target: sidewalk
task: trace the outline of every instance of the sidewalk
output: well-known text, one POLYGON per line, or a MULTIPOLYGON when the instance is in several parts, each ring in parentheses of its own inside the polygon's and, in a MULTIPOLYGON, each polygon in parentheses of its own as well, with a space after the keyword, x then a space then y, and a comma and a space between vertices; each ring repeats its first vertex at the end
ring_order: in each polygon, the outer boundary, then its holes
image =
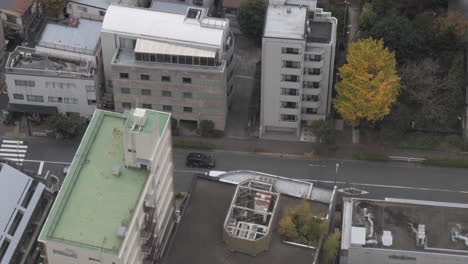
MULTIPOLYGON (((306 142, 267 140, 254 138, 244 139, 231 138, 227 137, 221 138, 214 138, 192 137, 179 136, 172 138, 180 140, 202 141, 210 143, 214 145, 216 150, 253 153, 262 154, 270 154, 290 156, 308 156, 313 153, 312 157, 316 158, 339 159, 353 159, 356 154, 362 152, 367 152, 369 148, 366 144, 342 144, 338 145, 338 150, 334 152, 327 150, 327 147, 321 144, 306 142)), ((387 148, 381 147, 374 153, 384 154, 392 156, 419 158, 429 157, 436 158, 456 158, 461 159, 468 158, 468 153, 439 151, 431 150, 421 150, 405 149, 387 148)))

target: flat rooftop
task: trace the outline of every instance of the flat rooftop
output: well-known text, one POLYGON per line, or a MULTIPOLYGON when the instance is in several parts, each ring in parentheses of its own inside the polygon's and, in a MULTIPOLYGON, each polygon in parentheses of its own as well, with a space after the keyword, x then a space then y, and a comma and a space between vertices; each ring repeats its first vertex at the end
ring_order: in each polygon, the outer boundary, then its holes
POLYGON ((103 22, 86 19, 79 18, 77 27, 53 23, 47 23, 38 41, 38 46, 63 50, 90 55, 94 55, 100 40, 100 34, 103 22))
MULTIPOLYGON (((237 185, 203 178, 196 178, 190 198, 171 247, 168 252, 167 263, 171 264, 188 263, 196 264, 217 263, 243 264, 250 263, 260 264, 291 263, 299 264, 304 263, 310 264, 316 253, 313 249, 289 245, 283 242, 277 231, 280 217, 276 217, 272 225, 272 239, 269 250, 261 253, 254 257, 244 254, 231 252, 224 243, 222 235, 224 222, 232 200, 237 185)), ((296 206, 302 199, 282 194, 278 202, 277 215, 282 216, 286 208, 296 206)), ((328 213, 328 204, 316 202, 311 202, 311 208, 315 214, 328 213)))
POLYGON ((111 1, 103 0, 70 0, 70 2, 77 3, 85 5, 102 9, 107 9, 111 3, 111 1))
POLYGON ((391 249, 415 251, 432 251, 440 253, 459 254, 468 254, 468 247, 463 240, 452 241, 451 236, 452 231, 461 226, 460 232, 464 234, 468 233, 468 205, 462 204, 464 208, 457 204, 431 202, 427 201, 403 200, 396 202, 389 201, 361 200, 356 199, 353 203, 352 210, 352 227, 366 227, 369 235, 369 225, 367 220, 363 218, 364 210, 371 214, 376 236, 377 244, 366 245, 366 247, 391 249), (419 225, 425 225, 426 246, 417 246, 416 241, 416 232, 419 225), (391 246, 384 246, 382 240, 383 231, 390 231, 393 238, 393 242, 391 246), (412 224, 415 230, 412 229, 409 224, 412 224))
POLYGON ((224 33, 228 26, 228 20, 224 19, 215 18, 187 19, 185 15, 165 12, 149 9, 134 8, 114 5, 110 5, 107 11, 102 27, 102 31, 111 33, 129 35, 158 40, 184 42, 191 45, 198 44, 220 47, 223 43, 224 33))
POLYGON ((159 11, 173 13, 177 14, 184 15, 187 13, 187 9, 191 6, 183 2, 172 2, 157 0, 153 0, 151 4, 150 8, 159 11))
POLYGON ((270 4, 267 9, 266 20, 264 30, 264 37, 277 38, 293 39, 297 39, 301 40, 305 38, 307 12, 307 8, 303 7, 288 5, 276 5, 270 4))
POLYGON ((13 68, 17 70, 26 69, 24 70, 33 69, 31 70, 49 71, 52 73, 63 72, 90 73, 91 68, 90 61, 80 58, 73 59, 69 56, 65 56, 58 54, 49 54, 42 52, 38 52, 34 49, 18 47, 14 52, 10 53, 10 57, 7 64, 6 68, 13 68))
MULTIPOLYGON (((75 156, 68 174, 41 233, 38 241, 52 241, 62 243, 68 243, 75 246, 89 248, 114 254, 118 254, 123 239, 118 236, 117 232, 120 226, 129 223, 133 215, 133 211, 140 197, 148 176, 147 171, 142 169, 126 167, 124 161, 123 132, 126 128, 127 118, 118 113, 96 110, 75 156), (112 168, 116 165, 120 165, 120 177, 113 176, 112 168)), ((151 110, 147 110, 147 124, 160 120, 159 132, 162 133, 167 125, 170 114, 151 110)))
POLYGON ((309 42, 322 43, 330 43, 332 36, 332 27, 333 27, 332 23, 326 22, 318 22, 310 20, 309 21, 309 31, 307 35, 307 41, 309 42))

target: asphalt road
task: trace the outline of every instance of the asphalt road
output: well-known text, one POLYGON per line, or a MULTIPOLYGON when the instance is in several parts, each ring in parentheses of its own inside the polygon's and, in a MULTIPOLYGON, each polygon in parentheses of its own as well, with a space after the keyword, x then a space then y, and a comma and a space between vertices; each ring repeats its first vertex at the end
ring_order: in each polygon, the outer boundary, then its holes
MULTIPOLYGON (((388 197, 431 200, 453 202, 468 203, 468 169, 430 167, 409 163, 376 163, 356 161, 340 161, 299 158, 291 158, 253 154, 247 154, 221 151, 214 153, 217 164, 215 170, 229 171, 234 170, 253 170, 288 177, 312 181, 318 184, 332 185, 336 181, 340 189, 355 188, 365 193, 362 197, 375 198, 383 198, 388 197), (337 174, 336 163, 340 163, 337 174)), ((32 139, 27 142, 28 148, 23 165, 25 169, 32 173, 40 174, 44 176, 48 173, 62 178, 63 167, 70 163, 78 146, 79 141, 66 142, 47 139, 32 139)), ((188 150, 174 149, 175 185, 176 191, 187 191, 190 187, 193 178, 197 172, 206 172, 206 169, 197 169, 186 167, 184 163, 188 150)))

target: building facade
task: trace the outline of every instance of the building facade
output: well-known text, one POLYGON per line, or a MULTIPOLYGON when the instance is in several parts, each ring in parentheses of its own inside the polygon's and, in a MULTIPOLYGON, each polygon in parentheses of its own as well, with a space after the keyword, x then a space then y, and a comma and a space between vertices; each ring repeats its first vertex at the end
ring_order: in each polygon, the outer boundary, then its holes
POLYGON ((267 11, 265 27, 262 43, 261 112, 260 117, 260 136, 265 137, 272 135, 282 135, 297 139, 301 136, 301 132, 305 127, 310 126, 312 121, 326 118, 330 111, 335 53, 337 19, 329 13, 315 7, 316 1, 303 2, 299 1, 276 1, 269 4, 267 11))
POLYGON ((17 47, 14 52, 10 53, 5 70, 5 81, 8 90, 9 102, 8 110, 11 112, 32 112, 41 114, 50 114, 59 112, 65 114, 76 114, 90 118, 93 114, 97 106, 98 100, 100 80, 96 72, 96 66, 92 60, 70 55, 52 53, 24 47, 17 47))
POLYGON ((37 238, 41 227, 44 222, 51 203, 51 199, 46 198, 45 185, 36 181, 32 178, 6 164, 0 163, 0 264, 17 264, 30 263, 39 256, 34 252, 37 238))
POLYGON ((66 13, 69 17, 90 19, 102 21, 106 13, 107 8, 112 4, 116 4, 120 5, 138 7, 149 7, 151 0, 97 0, 93 1, 85 0, 70 0, 67 5, 66 9, 66 13))
POLYGON ((233 61, 234 39, 229 30, 228 20, 206 17, 203 9, 188 7, 185 15, 145 9, 111 6, 108 10, 103 25, 101 36, 106 89, 112 91, 116 111, 120 112, 136 107, 168 111, 180 124, 196 128, 201 120, 212 120, 216 128, 224 131, 229 102, 234 89, 233 80, 233 61), (126 16, 128 17, 124 24, 121 18, 126 16))
POLYGON ((34 41, 46 20, 44 15, 42 14, 39 2, 34 0, 5 0, 0 3, 0 16, 6 29, 6 35, 12 38, 17 36, 27 41, 34 41))
POLYGON ((69 171, 40 235, 39 240, 45 247, 46 257, 49 264, 76 263, 74 264, 107 263, 124 264, 157 263, 164 251, 169 234, 173 227, 175 220, 170 114, 151 110, 137 109, 129 113, 122 114, 98 110, 94 114, 72 163, 69 171))

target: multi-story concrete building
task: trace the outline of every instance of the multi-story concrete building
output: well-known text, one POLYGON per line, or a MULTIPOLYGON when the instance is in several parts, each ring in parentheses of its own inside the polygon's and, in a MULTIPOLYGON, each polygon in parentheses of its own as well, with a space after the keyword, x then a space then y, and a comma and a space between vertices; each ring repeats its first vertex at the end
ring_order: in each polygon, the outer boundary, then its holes
POLYGON ((15 37, 14 34, 27 41, 33 41, 36 37, 45 21, 45 17, 42 13, 39 1, 33 0, 5 0, 0 2, 0 17, 10 37, 15 37))
POLYGON ((13 112, 23 112, 45 114, 61 113, 68 114, 78 114, 85 117, 91 117, 97 105, 98 101, 100 79, 96 72, 96 64, 89 58, 76 56, 64 53, 53 53, 50 51, 41 51, 34 49, 23 47, 17 47, 14 52, 10 53, 5 70, 5 82, 7 86, 9 99, 8 111, 13 112))
POLYGON ((115 4, 127 6, 142 7, 149 7, 151 3, 151 0, 69 0, 67 7, 67 13, 70 17, 81 18, 85 18, 103 21, 107 9, 111 4, 115 4))
POLYGON ((309 1, 284 0, 270 2, 267 11, 262 46, 261 108, 260 121, 260 136, 284 136, 299 139, 301 132, 314 120, 325 119, 330 111, 334 64, 337 20, 328 12, 316 7, 316 1, 309 1))
POLYGON ((38 255, 35 251, 36 240, 47 215, 48 209, 50 208, 52 201, 46 194, 45 185, 39 182, 8 165, 0 163, 0 264, 15 264, 32 263, 37 259, 38 255))
POLYGON ((115 104, 115 110, 119 112, 136 107, 168 111, 183 125, 197 127, 200 120, 213 120, 217 129, 223 130, 225 126, 229 100, 233 90, 233 69, 232 64, 234 39, 229 30, 229 22, 224 19, 206 17, 204 9, 188 7, 185 14, 180 14, 112 5, 108 9, 103 25, 101 36, 103 51, 103 60, 107 89, 112 90, 115 104))
POLYGON ((468 226, 466 222, 468 215, 468 205, 464 204, 388 198, 384 200, 356 199, 346 198, 343 204, 342 238, 341 243, 340 264, 349 264, 375 263, 384 264, 406 263, 417 264, 439 264, 444 263, 457 264, 468 263, 468 226))
POLYGON ((170 120, 170 114, 137 108, 133 112, 122 114, 98 110, 94 114, 71 165, 70 169, 39 237, 39 241, 44 243, 48 264, 73 263, 77 264, 104 263, 126 264, 155 263, 164 251, 169 233, 172 229, 175 219, 173 183, 173 171, 170 120))

